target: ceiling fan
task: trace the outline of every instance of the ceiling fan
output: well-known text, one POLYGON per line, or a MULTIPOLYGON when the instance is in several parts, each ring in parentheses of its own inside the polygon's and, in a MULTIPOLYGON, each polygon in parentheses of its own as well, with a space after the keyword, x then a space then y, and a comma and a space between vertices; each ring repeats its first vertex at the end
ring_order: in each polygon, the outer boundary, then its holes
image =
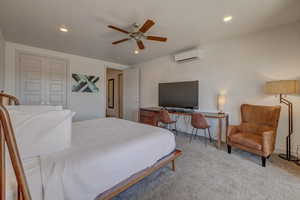
POLYGON ((116 30, 123 33, 128 34, 128 37, 111 43, 114 45, 127 41, 131 40, 135 40, 137 44, 138 48, 142 50, 145 49, 144 43, 143 43, 142 39, 150 40, 154 41, 165 42, 167 41, 167 38, 165 37, 151 36, 146 36, 145 34, 155 23, 155 22, 149 19, 140 27, 138 24, 134 23, 132 26, 132 31, 127 31, 125 30, 112 25, 108 25, 109 28, 116 30))

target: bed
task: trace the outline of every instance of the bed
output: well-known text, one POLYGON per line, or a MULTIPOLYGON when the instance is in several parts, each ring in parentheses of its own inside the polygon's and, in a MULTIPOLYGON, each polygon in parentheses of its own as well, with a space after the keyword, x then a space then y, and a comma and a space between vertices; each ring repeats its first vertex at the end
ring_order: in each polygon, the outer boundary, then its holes
MULTIPOLYGON (((28 187, 30 191, 31 197, 34 200, 42 200, 43 198, 43 191, 41 175, 40 161, 38 157, 34 157, 36 158, 27 159, 26 161, 23 161, 24 172, 25 172, 28 183, 28 187)), ((6 180, 6 200, 15 200, 18 198, 18 194, 16 178, 12 167, 9 162, 7 162, 6 173, 7 173, 6 180)))
MULTIPOLYGON (((59 200, 103 199, 110 199, 139 181, 150 174, 154 171, 172 162, 172 169, 175 170, 175 159, 181 155, 181 151, 175 149, 175 142, 174 135, 167 130, 124 120, 112 118, 106 118, 73 123, 71 147, 64 150, 39 156, 39 161, 30 166, 36 170, 32 170, 31 176, 26 174, 29 184, 26 183, 25 172, 27 173, 27 166, 21 162, 17 145, 14 144, 14 138, 13 130, 9 130, 9 123, 4 129, 3 133, 10 137, 5 141, 9 149, 13 150, 10 156, 15 164, 14 171, 16 175, 18 189, 11 193, 17 193, 18 199, 23 199, 25 200, 39 198, 42 193, 44 200, 53 199, 59 200)), ((4 107, 0 105, 1 120, 2 124, 9 122, 9 115, 4 107)))

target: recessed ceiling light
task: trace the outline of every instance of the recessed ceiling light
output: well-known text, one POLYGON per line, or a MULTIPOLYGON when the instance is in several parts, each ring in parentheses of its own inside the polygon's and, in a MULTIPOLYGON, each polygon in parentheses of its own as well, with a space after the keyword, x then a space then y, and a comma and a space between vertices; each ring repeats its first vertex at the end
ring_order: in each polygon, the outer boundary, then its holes
POLYGON ((69 31, 65 26, 61 26, 60 28, 59 26, 59 30, 62 32, 68 32, 69 31))
POLYGON ((227 23, 225 22, 229 22, 234 18, 231 16, 225 16, 223 19, 224 22, 227 23))
POLYGON ((139 54, 139 51, 138 50, 134 50, 134 54, 139 54))

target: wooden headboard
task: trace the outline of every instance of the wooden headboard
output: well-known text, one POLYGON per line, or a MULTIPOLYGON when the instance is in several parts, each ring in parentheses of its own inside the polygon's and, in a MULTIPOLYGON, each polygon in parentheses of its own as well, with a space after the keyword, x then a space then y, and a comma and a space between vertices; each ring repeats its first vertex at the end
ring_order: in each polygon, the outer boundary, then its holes
POLYGON ((17 180, 18 188, 18 197, 17 195, 18 200, 31 200, 31 197, 26 179, 22 162, 20 156, 14 132, 8 111, 6 109, 3 105, 0 105, 0 174, 1 172, 0 180, 1 184, 0 193, 0 200, 6 200, 6 179, 5 160, 6 162, 5 155, 6 155, 5 148, 7 146, 10 158, 14 171, 17 180))
POLYGON ((14 96, 6 94, 2 92, 0 92, 0 105, 20 105, 19 100, 14 96))

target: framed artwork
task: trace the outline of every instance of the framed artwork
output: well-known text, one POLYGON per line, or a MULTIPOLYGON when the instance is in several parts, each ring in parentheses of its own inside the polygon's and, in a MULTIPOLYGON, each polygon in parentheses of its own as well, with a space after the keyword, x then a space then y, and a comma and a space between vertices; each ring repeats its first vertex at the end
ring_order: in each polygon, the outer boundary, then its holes
POLYGON ((91 75, 86 75, 74 73, 72 75, 72 92, 90 93, 98 93, 99 91, 99 87, 98 85, 100 77, 91 75))
POLYGON ((108 107, 112 109, 114 108, 114 79, 109 79, 108 82, 108 107))

